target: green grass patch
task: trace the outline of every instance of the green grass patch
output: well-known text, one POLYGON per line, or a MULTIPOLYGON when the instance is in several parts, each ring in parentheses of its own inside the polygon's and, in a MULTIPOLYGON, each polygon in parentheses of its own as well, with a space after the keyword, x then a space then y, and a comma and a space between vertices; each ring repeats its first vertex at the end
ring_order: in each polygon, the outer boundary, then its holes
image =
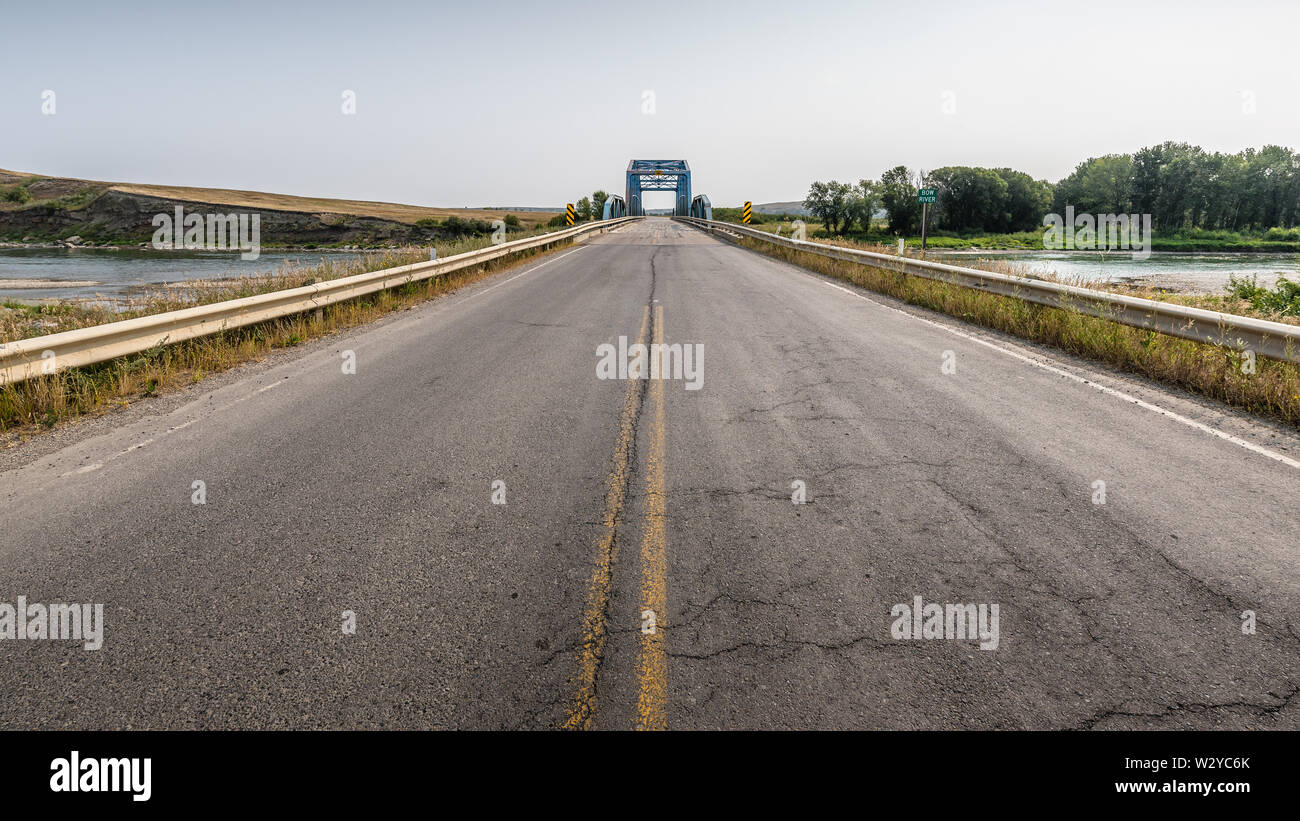
POLYGON ((1249 302, 1256 311, 1285 316, 1300 316, 1300 282, 1292 281, 1280 276, 1272 289, 1259 286, 1257 277, 1253 276, 1248 279, 1230 276, 1226 289, 1231 296, 1249 302))
MULTIPOLYGON (((1155 233, 1151 240, 1151 250, 1157 251, 1193 253, 1198 252, 1225 252, 1300 253, 1300 229, 1273 228, 1263 232, 1251 233, 1216 230, 1194 229, 1173 233, 1155 233)), ((1039 251, 1046 250, 1043 245, 1044 229, 1003 234, 962 234, 933 230, 927 234, 927 248, 943 250, 959 250, 974 249, 1039 251)), ((836 239, 865 244, 896 246, 898 237, 883 230, 883 226, 874 223, 872 232, 852 231, 842 235, 827 233, 823 224, 805 219, 807 239, 836 239)), ((755 220, 750 227, 790 235, 795 217, 791 215, 775 216, 754 214, 755 220)), ((715 220, 740 224, 740 209, 714 209, 715 220)), ((904 238, 909 247, 919 247, 922 238, 918 234, 904 238)))

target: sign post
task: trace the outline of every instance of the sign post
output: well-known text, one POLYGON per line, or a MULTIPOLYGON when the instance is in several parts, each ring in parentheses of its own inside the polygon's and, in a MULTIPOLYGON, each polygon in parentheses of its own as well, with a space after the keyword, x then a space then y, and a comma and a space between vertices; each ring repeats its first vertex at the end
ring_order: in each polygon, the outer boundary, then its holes
POLYGON ((746 200, 744 203, 742 215, 742 223, 747 224, 751 223, 751 216, 752 202, 746 200))
POLYGON ((573 226, 575 222, 575 213, 574 206, 572 203, 566 204, 566 226, 573 226))
POLYGON ((918 191, 918 201, 923 207, 922 227, 921 236, 921 246, 923 252, 926 248, 927 227, 928 219, 928 205, 937 202, 937 189, 933 188, 920 188, 918 191))

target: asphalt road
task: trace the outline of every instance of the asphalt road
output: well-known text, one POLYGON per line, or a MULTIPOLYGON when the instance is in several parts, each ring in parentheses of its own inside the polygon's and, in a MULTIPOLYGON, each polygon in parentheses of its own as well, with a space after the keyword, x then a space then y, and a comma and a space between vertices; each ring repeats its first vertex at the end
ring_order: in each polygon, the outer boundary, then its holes
POLYGON ((0 601, 103 603, 103 648, 72 641, 0 640, 0 728, 1300 728, 1300 439, 1211 405, 832 282, 663 219, 647 219, 366 327, 318 341, 187 390, 8 451, 0 478, 0 601), (598 379, 599 345, 650 341, 703 347, 699 381, 598 379), (895 605, 925 603, 998 605, 997 649, 968 638, 895 639, 895 605))

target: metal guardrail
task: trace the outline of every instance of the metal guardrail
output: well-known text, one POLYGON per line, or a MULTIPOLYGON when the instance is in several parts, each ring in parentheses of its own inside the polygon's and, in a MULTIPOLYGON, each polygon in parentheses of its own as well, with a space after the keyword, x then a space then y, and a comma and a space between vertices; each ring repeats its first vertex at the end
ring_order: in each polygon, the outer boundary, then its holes
POLYGON ((1280 360, 1300 363, 1300 327, 1286 324, 1024 277, 1008 275, 888 254, 869 252, 783 237, 741 225, 678 216, 680 221, 732 238, 747 237, 797 251, 905 273, 1015 298, 1038 304, 1072 310, 1135 327, 1157 331, 1177 337, 1230 348, 1280 360))
POLYGON ((444 274, 614 228, 639 218, 626 217, 619 219, 600 221, 431 261, 376 271, 279 291, 0 344, 0 384, 22 381, 41 374, 100 362, 170 344, 260 322, 322 308, 327 305, 444 274))

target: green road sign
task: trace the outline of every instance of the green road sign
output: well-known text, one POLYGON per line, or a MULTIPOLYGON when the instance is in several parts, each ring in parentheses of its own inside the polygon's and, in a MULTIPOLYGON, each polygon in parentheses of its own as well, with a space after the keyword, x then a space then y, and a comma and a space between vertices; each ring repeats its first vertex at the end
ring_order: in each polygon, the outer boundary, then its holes
POLYGON ((918 203, 937 203, 937 189, 933 188, 923 188, 918 190, 918 203))

